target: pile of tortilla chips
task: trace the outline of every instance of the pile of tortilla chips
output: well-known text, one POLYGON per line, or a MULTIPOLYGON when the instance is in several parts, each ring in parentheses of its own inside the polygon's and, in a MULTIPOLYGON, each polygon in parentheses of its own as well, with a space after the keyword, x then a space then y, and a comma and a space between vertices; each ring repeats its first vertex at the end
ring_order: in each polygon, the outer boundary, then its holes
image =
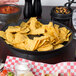
POLYGON ((23 22, 19 25, 21 26, 8 26, 8 28, 4 31, 0 31, 0 37, 1 37, 6 40, 4 41, 8 44, 12 45, 13 47, 25 50, 32 51, 36 51, 34 50, 41 51, 48 51, 60 48, 64 46, 62 43, 65 42, 69 41, 69 36, 71 35, 70 30, 69 30, 65 27, 58 27, 60 26, 56 24, 52 25, 54 24, 52 22, 48 22, 50 23, 46 25, 39 22, 36 18, 37 17, 33 17, 28 20, 30 21, 24 22, 23 22), (40 37, 36 37, 36 36, 32 39, 29 38, 28 35, 34 35, 32 36, 37 35, 41 35, 40 37))

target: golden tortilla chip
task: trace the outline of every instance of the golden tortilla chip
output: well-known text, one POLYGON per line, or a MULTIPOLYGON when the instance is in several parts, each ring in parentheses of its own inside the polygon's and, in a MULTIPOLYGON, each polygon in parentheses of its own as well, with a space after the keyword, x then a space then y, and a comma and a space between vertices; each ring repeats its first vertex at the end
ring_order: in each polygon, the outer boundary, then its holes
POLYGON ((45 33, 46 33, 55 38, 55 40, 59 40, 59 37, 54 27, 52 22, 50 22, 47 27, 47 25, 46 25, 42 28, 45 28, 45 33))
POLYGON ((9 26, 7 30, 4 32, 11 32, 12 33, 21 31, 20 30, 20 26, 9 26))
POLYGON ((6 34, 6 40, 10 42, 13 42, 14 38, 14 35, 12 33, 8 32, 6 34))
POLYGON ((45 32, 44 36, 48 36, 50 39, 50 43, 56 42, 55 41, 55 37, 50 35, 46 33, 45 32))
POLYGON ((26 50, 25 45, 25 43, 21 43, 17 44, 14 44, 14 47, 17 48, 21 49, 26 50))
POLYGON ((53 45, 47 44, 45 45, 44 45, 37 49, 39 51, 49 51, 53 50, 53 45))
POLYGON ((34 45, 34 51, 35 49, 36 51, 39 46, 40 40, 36 39, 34 39, 34 43, 35 47, 34 45))
POLYGON ((46 31, 42 28, 38 28, 40 29, 36 29, 30 32, 29 34, 34 35, 38 35, 46 33, 44 32, 46 31))
POLYGON ((10 42, 6 40, 5 41, 6 43, 12 45, 13 45, 12 42, 10 42))
POLYGON ((20 25, 21 29, 22 28, 26 27, 24 28, 28 27, 26 25, 27 23, 26 22, 22 22, 20 25))
POLYGON ((48 41, 50 40, 50 37, 48 36, 43 36, 39 37, 34 37, 34 39, 39 39, 41 41, 45 40, 48 41))
POLYGON ((66 28, 66 27, 62 27, 58 29, 60 29, 60 31, 63 31, 66 35, 71 31, 66 28))
POLYGON ((60 30, 64 30, 62 31, 67 32, 67 28, 65 27, 61 27, 60 30))
POLYGON ((41 28, 43 24, 38 21, 37 20, 35 27, 37 28, 35 29, 41 28))
POLYGON ((69 37, 68 37, 63 41, 69 41, 69 37))
POLYGON ((48 42, 49 44, 50 38, 49 36, 43 36, 39 38, 40 40, 40 42, 39 47, 40 47, 45 44, 45 46, 48 42))
POLYGON ((20 33, 29 33, 30 32, 30 28, 26 28, 26 29, 20 31, 20 33))
POLYGON ((61 44, 56 45, 54 46, 54 50, 57 49, 61 48, 65 45, 61 44))
POLYGON ((68 33, 64 32, 64 30, 60 29, 60 39, 61 37, 64 41, 66 38, 67 34, 68 33))
POLYGON ((0 37, 3 37, 1 38, 6 39, 6 33, 4 31, 0 31, 0 37))
POLYGON ((16 32, 15 37, 13 41, 14 44, 21 43, 25 42, 25 38, 22 34, 18 33, 17 34, 16 32))
POLYGON ((35 25, 36 26, 37 19, 34 17, 35 18, 31 18, 30 21, 30 28, 31 30, 35 30, 36 29, 35 25))
POLYGON ((59 25, 55 24, 54 23, 54 27, 57 34, 59 37, 59 25))
POLYGON ((53 27, 53 22, 49 22, 48 26, 53 27))
POLYGON ((48 43, 50 41, 42 40, 41 40, 39 44, 39 48, 40 47, 43 45, 48 43))
POLYGON ((35 39, 34 40, 28 39, 27 44, 25 46, 27 50, 31 51, 35 51, 37 49, 40 42, 39 40, 35 39))
POLYGON ((61 37, 58 41, 53 43, 53 45, 55 45, 63 43, 64 41, 61 37))
POLYGON ((68 33, 70 34, 67 34, 67 36, 65 40, 63 41, 69 41, 69 37, 70 37, 72 33, 68 33))
POLYGON ((66 36, 69 38, 70 37, 72 33, 70 33, 66 36))

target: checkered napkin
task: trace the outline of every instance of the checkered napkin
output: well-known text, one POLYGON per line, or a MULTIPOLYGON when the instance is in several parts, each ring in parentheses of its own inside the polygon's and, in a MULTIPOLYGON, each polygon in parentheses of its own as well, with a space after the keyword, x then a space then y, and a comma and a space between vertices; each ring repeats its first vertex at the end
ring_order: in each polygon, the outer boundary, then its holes
POLYGON ((13 66, 21 62, 26 62, 30 64, 31 64, 31 70, 35 76, 41 76, 42 72, 42 69, 46 74, 50 73, 54 73, 57 72, 62 73, 65 75, 63 76, 68 76, 67 73, 70 72, 71 74, 71 76, 76 76, 76 62, 64 62, 52 65, 51 64, 47 64, 38 62, 31 61, 29 60, 16 57, 7 56, 7 58, 5 64, 4 69, 9 69, 14 70, 15 68, 15 66, 13 66))

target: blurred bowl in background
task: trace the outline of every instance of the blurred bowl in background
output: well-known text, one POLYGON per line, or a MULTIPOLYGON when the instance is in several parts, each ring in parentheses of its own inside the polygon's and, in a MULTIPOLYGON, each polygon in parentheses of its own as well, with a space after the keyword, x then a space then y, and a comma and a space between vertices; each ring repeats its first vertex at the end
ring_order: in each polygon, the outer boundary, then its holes
POLYGON ((67 14, 63 14, 63 12, 64 10, 59 9, 61 12, 62 10, 62 13, 57 13, 56 11, 56 7, 53 7, 51 11, 51 15, 53 18, 60 19, 67 19, 72 18, 72 11, 74 11, 70 8, 63 6, 57 6, 58 8, 62 8, 60 7, 65 8, 67 8, 65 9, 70 11, 71 12, 67 14))
MULTIPOLYGON (((56 12, 56 7, 53 7, 51 10, 51 15, 50 13, 51 17, 51 20, 59 22, 65 25, 71 24, 70 25, 72 24, 72 14, 73 10, 72 9, 65 6, 57 6, 58 8, 62 8, 60 7, 65 8, 71 12, 67 14, 63 13, 65 12, 59 13, 56 12)), ((58 11, 64 11, 60 9, 59 9, 58 11)))
POLYGON ((17 5, 8 4, 4 5, 0 5, 0 24, 9 24, 14 22, 14 23, 18 22, 18 20, 20 16, 22 11, 20 7, 17 5))

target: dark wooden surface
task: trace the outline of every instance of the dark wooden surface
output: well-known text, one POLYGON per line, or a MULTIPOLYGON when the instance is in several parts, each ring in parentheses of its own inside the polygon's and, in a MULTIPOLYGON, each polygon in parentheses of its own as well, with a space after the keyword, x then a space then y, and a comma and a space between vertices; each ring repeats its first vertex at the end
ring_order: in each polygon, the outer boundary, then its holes
MULTIPOLYGON (((70 61, 75 61, 75 56, 76 44, 76 40, 73 40, 71 44, 70 44, 68 48, 67 46, 67 48, 64 53, 63 53, 60 55, 56 56, 52 58, 46 59, 43 61, 41 62, 49 63, 53 63, 54 64, 59 62, 70 61)), ((10 51, 8 48, 7 46, 6 48, 6 46, 2 40, 0 40, 0 59, 3 59, 3 63, 8 55, 13 56, 14 56, 10 51)), ((41 19, 48 20, 50 21, 51 19, 51 15, 50 17, 51 8, 53 7, 48 6, 44 7, 46 6, 42 7, 42 15, 41 19)), ((70 23, 70 25, 68 24, 67 26, 69 27, 74 31, 73 27, 70 23)), ((20 18, 21 19, 23 19, 23 13, 20 18)), ((3 26, 4 25, 0 25, 0 30, 3 26)))

